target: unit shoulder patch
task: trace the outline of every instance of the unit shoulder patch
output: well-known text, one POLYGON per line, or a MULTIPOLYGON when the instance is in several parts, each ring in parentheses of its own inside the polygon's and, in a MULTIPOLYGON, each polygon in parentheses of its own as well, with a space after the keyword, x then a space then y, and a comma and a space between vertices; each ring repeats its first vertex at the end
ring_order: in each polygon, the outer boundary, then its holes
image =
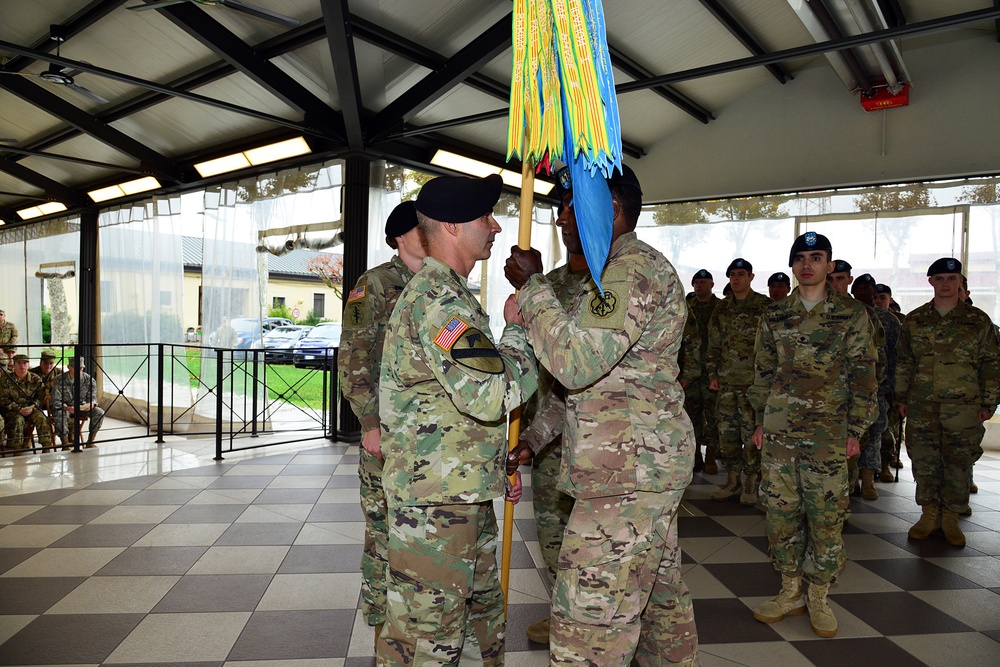
POLYGON ((453 361, 461 366, 478 371, 493 374, 503 374, 505 369, 502 357, 487 335, 475 328, 467 328, 459 337, 450 349, 451 355, 453 361))

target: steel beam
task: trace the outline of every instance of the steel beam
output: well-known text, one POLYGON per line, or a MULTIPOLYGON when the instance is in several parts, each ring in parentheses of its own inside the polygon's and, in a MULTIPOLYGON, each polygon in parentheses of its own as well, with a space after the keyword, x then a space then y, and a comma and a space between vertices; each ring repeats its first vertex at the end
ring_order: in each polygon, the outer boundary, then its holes
MULTIPOLYGON (((659 95, 696 119, 700 122, 706 124, 715 118, 712 113, 675 89, 668 86, 659 86, 652 89, 653 92, 659 95)), ((653 76, 652 72, 644 67, 615 47, 609 45, 609 53, 613 65, 634 79, 643 79, 653 76)))
POLYGON ((904 25, 907 23, 904 12, 898 0, 876 0, 879 8, 889 27, 896 27, 904 25))
POLYGON ((352 32, 346 0, 321 0, 321 5, 333 68, 334 80, 329 87, 337 90, 344 126, 344 133, 347 145, 352 150, 361 150, 364 145, 364 134, 361 117, 362 108, 360 86, 352 32))
POLYGON ((7 158, 0 157, 0 170, 5 172, 18 179, 43 190, 52 199, 61 201, 69 206, 76 206, 83 205, 85 201, 82 195, 76 191, 52 179, 7 158))
POLYGON ((63 161, 101 168, 110 169, 122 172, 138 174, 145 173, 141 169, 99 162, 91 160, 70 156, 56 154, 4 145, 0 149, 4 152, 24 155, 54 160, 63 161))
MULTIPOLYGON (((702 5, 721 23, 722 23, 737 40, 754 55, 762 55, 767 52, 740 19, 736 16, 718 0, 700 0, 702 5)), ((777 64, 773 63, 766 66, 769 72, 782 84, 793 78, 791 74, 777 64)))

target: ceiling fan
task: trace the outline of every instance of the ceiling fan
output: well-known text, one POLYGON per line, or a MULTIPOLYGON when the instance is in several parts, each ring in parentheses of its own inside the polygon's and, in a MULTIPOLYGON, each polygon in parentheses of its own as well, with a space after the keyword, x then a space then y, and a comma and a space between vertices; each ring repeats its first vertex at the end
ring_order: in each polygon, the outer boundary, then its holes
MULTIPOLYGON (((76 83, 74 78, 83 71, 51 63, 48 68, 39 73, 17 72, 0 70, 0 74, 16 75, 37 78, 57 85, 61 85, 91 100, 101 104, 108 104, 109 100, 94 92, 76 83)), ((58 25, 51 25, 50 34, 52 40, 56 41, 56 57, 60 55, 61 44, 65 39, 65 29, 58 25)))
POLYGON ((299 27, 300 23, 297 19, 280 14, 267 9, 246 3, 239 0, 160 0, 162 1, 132 6, 127 9, 138 12, 167 7, 178 4, 192 2, 203 5, 210 6, 220 5, 255 17, 291 28, 299 27))

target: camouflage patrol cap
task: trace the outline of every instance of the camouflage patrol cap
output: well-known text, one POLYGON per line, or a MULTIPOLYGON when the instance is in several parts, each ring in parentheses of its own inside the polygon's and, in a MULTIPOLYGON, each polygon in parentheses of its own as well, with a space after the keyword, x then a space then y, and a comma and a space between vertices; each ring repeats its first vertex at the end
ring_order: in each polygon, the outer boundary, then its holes
POLYGON ((0 315, 5 315, 5 311, 4 309, 0 309, 0 315))
POLYGON ((796 238, 790 250, 788 267, 792 267, 795 255, 800 252, 808 252, 816 250, 820 250, 827 251, 832 257, 832 246, 828 238, 824 235, 809 231, 796 238))
POLYGON ((729 277, 731 271, 735 269, 743 269, 752 274, 752 264, 743 258, 735 258, 726 269, 726 277, 729 277))
POLYGON ((16 363, 19 362, 30 362, 28 355, 22 354, 14 354, 12 361, 16 363))
POLYGON ((946 257, 940 258, 931 264, 927 271, 927 277, 939 274, 952 273, 956 273, 961 274, 963 269, 961 261, 955 258, 946 257))
POLYGON ((41 354, 41 361, 57 361, 57 356, 53 351, 49 350, 43 350, 41 354))
POLYGON ((854 294, 860 285, 871 285, 874 289, 876 285, 875 279, 869 273, 865 273, 855 279, 851 287, 851 293, 854 294))
POLYGON ((707 269, 701 269, 695 273, 692 279, 692 286, 695 280, 702 279, 714 280, 712 275, 707 269))
POLYGON ((390 238, 395 238, 408 232, 418 224, 414 202, 410 201, 404 201, 397 205, 388 216, 385 227, 385 235, 390 238))
POLYGON ((883 293, 887 294, 891 296, 892 292, 891 287, 885 284, 877 283, 875 286, 875 290, 878 295, 883 293))
POLYGON ((503 185, 502 178, 497 174, 492 174, 483 178, 444 176, 436 178, 426 183, 421 189, 415 202, 416 211, 436 221, 454 223, 463 223, 475 220, 491 212, 499 199, 503 185))
POLYGON ((839 260, 834 260, 834 269, 829 273, 846 273, 850 274, 853 268, 851 264, 845 260, 837 259, 839 260))
POLYGON ((778 272, 773 274, 768 278, 767 285, 769 286, 772 284, 782 282, 790 286, 790 279, 788 275, 782 272, 778 272))

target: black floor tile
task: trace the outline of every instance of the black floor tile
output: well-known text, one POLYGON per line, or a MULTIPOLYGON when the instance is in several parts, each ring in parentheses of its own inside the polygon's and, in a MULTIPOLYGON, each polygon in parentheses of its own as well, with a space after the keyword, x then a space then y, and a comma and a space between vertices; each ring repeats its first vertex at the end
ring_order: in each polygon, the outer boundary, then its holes
POLYGON ((157 576, 184 575, 204 554, 209 548, 205 546, 163 546, 159 547, 131 547, 117 556, 95 574, 95 576, 157 576))
POLYGON ((228 660, 276 660, 315 659, 345 657, 349 646, 350 632, 336 632, 334 628, 351 628, 353 623, 354 610, 320 610, 316 611, 288 611, 254 612, 228 656, 228 660))
POLYGON ((904 558, 859 561, 855 562, 906 591, 923 590, 942 590, 980 588, 980 586, 954 573, 922 559, 904 558))
POLYGON ((764 516, 764 511, 756 506, 745 506, 736 501, 717 501, 710 499, 684 499, 685 503, 700 510, 708 516, 764 516))
POLYGON ((201 489, 147 489, 137 493, 121 503, 123 505, 182 505, 188 502, 201 493, 201 489))
POLYGON ((317 503, 307 519, 307 522, 360 522, 365 520, 365 517, 357 503, 317 503))
POLYGON ((762 553, 770 557, 769 544, 767 536, 743 536, 742 539, 749 544, 757 548, 762 553))
POLYGON ((97 664, 104 661, 145 616, 141 614, 95 614, 91 615, 43 615, 35 619, 0 647, 0 665, 47 665, 88 663, 97 664))
POLYGON ((710 563, 701 565, 711 574, 738 597, 765 596, 773 596, 781 589, 781 579, 770 562, 763 563, 710 563))
POLYGON ((973 630, 966 625, 907 592, 882 592, 878 593, 838 594, 831 595, 831 599, 877 631, 886 636, 965 632, 973 630))
POLYGON ((56 525, 86 524, 112 508, 112 506, 94 505, 50 505, 20 519, 13 523, 23 525, 56 525))
POLYGON ((78 492, 78 488, 63 488, 17 495, 12 495, 0 497, 0 505, 48 505, 78 492))
POLYGON ((372 657, 347 657, 344 663, 344 667, 376 667, 376 659, 373 655, 372 657))
POLYGON ((225 475, 220 477, 215 481, 210 484, 206 488, 210 490, 223 489, 264 489, 273 481, 276 476, 270 475, 225 475))
POLYGON ((697 627, 699 645, 739 643, 781 641, 780 635, 769 625, 755 620, 752 611, 738 599, 694 599, 695 620, 697 627))
POLYGON ((180 579, 153 609, 151 613, 190 612, 213 612, 254 611, 272 579, 271 575, 189 575, 180 579))
POLYGON ((924 558, 951 557, 963 557, 984 556, 985 554, 968 546, 960 548, 949 545, 941 534, 935 534, 926 540, 911 540, 906 533, 892 533, 890 534, 879 534, 880 538, 905 550, 924 558))
POLYGON ((215 546, 263 546, 292 545, 302 525, 298 523, 247 523, 231 525, 216 541, 215 546))
POLYGON ((155 527, 156 524, 86 524, 74 530, 50 545, 51 548, 72 547, 109 547, 130 546, 155 527))
POLYGON ((160 475, 148 475, 146 476, 120 479, 94 483, 87 486, 86 490, 142 490, 164 478, 160 475))
POLYGON ((874 638, 849 638, 820 641, 803 641, 791 642, 793 646, 817 667, 843 667, 847 665, 892 665, 892 667, 925 667, 925 663, 915 657, 888 639, 881 637, 874 638))
MULTIPOLYGON (((19 615, 42 614, 85 581, 87 577, 34 577, 30 578, 0 577, 0 615, 19 615)), ((1 646, 0 653, 4 653, 1 646)))
POLYGON ((220 504, 216 505, 206 504, 191 504, 181 507, 161 522, 164 524, 190 524, 213 523, 233 523, 246 509, 246 505, 241 504, 220 504))
POLYGON ((265 489, 254 499, 253 504, 314 504, 318 501, 323 489, 319 488, 275 488, 271 489, 265 489))
POLYGON ((238 465, 242 466, 251 465, 265 465, 288 464, 298 455, 295 453, 284 453, 282 454, 273 454, 244 460, 240 461, 238 465))
POLYGON ((42 548, 0 548, 0 574, 4 573, 39 552, 42 548))
POLYGON ((515 519, 514 522, 522 539, 526 541, 538 541, 537 526, 536 521, 533 519, 515 519))
POLYGON ((536 622, 549 617, 550 605, 546 603, 539 603, 535 604, 508 604, 506 635, 506 652, 519 651, 543 650, 545 646, 530 641, 525 634, 527 627, 536 622))
POLYGON ((335 463, 323 463, 295 464, 293 463, 286 466, 281 472, 281 476, 309 476, 332 475, 339 465, 335 463))
POLYGON ((360 478, 355 475, 330 475, 330 480, 326 486, 326 488, 356 488, 360 487, 360 478))
MULTIPOLYGON (((512 543, 511 556, 511 568, 516 569, 526 569, 536 567, 525 543, 518 541, 512 543)), ((499 568, 501 561, 501 551, 502 543, 498 543, 496 550, 496 557, 499 568)))
POLYGON ((173 477, 196 476, 219 476, 223 475, 236 465, 235 463, 225 463, 219 462, 207 466, 203 466, 172 471, 169 476, 173 477))
POLYGON ((732 532, 710 517, 686 517, 682 516, 678 518, 678 535, 683 538, 688 537, 736 537, 732 532))
POLYGON ((292 546, 288 551, 278 570, 278 574, 332 573, 353 572, 358 571, 363 550, 363 545, 357 544, 345 544, 343 545, 306 545, 292 546))

